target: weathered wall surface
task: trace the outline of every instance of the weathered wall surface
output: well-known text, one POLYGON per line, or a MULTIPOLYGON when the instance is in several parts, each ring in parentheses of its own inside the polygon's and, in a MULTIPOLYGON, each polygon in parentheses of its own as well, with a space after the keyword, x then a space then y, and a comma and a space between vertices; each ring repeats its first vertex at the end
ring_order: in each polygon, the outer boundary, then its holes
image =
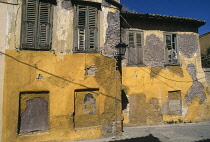
POLYGON ((181 54, 188 58, 192 58, 192 57, 197 55, 195 54, 199 54, 199 50, 198 43, 199 43, 198 39, 198 35, 192 34, 178 34, 177 40, 178 42, 179 52, 180 50, 181 54))
POLYGON ((119 13, 120 15, 119 11, 117 12, 109 12, 107 16, 107 19, 108 27, 106 31, 106 41, 103 48, 103 52, 102 53, 107 56, 109 57, 113 57, 114 55, 114 51, 116 54, 116 50, 115 46, 119 43, 120 39, 120 24, 119 13))
POLYGON ((164 45, 162 41, 161 42, 160 38, 156 37, 156 35, 152 34, 147 36, 146 37, 146 38, 144 50, 144 63, 148 66, 157 67, 164 66, 165 61, 164 60, 164 45))
POLYGON ((7 50, 6 53, 8 55, 5 62, 7 66, 5 72, 4 108, 3 123, 7 125, 3 125, 3 141, 17 141, 26 142, 54 140, 65 140, 88 139, 100 137, 102 135, 113 134, 113 123, 115 119, 120 120, 120 83, 119 78, 115 76, 115 64, 114 60, 103 56, 99 54, 70 54, 65 56, 65 60, 60 60, 59 54, 54 55, 53 52, 20 51, 20 53, 13 50, 7 50), (29 92, 31 91, 49 91, 49 123, 49 129, 43 132, 23 133, 18 134, 17 129, 18 131, 17 125, 20 118, 18 120, 19 111, 19 107, 24 104, 19 104, 20 96, 20 92, 29 92), (90 93, 94 94, 97 101, 95 108, 98 112, 93 115, 84 113, 84 117, 82 117, 84 112, 78 110, 79 108, 84 109, 80 104, 84 102, 84 97, 75 97, 78 93, 82 95, 81 93, 85 94, 90 93), (95 65, 98 69, 94 77, 86 74, 85 68, 90 66, 95 65), (115 99, 119 103, 115 105, 115 99), (77 118, 80 113, 83 113, 79 115, 79 121, 77 118), (100 124, 96 124, 97 121, 100 124))
MULTIPOLYGON (((210 118, 210 107, 208 91, 205 82, 205 75, 201 67, 200 54, 198 42, 198 34, 190 32, 172 32, 177 34, 177 42, 179 54, 179 63, 182 65, 176 66, 164 66, 165 62, 164 57, 165 48, 164 41, 164 31, 158 31, 139 29, 141 31, 143 31, 144 38, 143 41, 144 55, 143 53, 145 67, 129 67, 123 66, 123 84, 128 100, 127 108, 123 110, 124 116, 124 125, 134 125, 157 124, 169 122, 173 120, 178 122, 179 120, 185 122, 206 120, 210 118), (181 98, 169 98, 169 93, 180 93, 181 98)), ((132 30, 138 30, 138 29, 132 27, 132 30)))
POLYGON ((209 41, 210 37, 210 32, 209 32, 205 34, 200 36, 199 38, 201 50, 201 54, 206 54, 207 47, 208 49, 210 46, 210 39, 209 41))
MULTIPOLYGON (((5 59, 4 83, 3 114, 3 137, 2 141, 32 142, 56 140, 59 141, 68 141, 73 140, 98 138, 102 136, 112 135, 121 131, 121 106, 120 101, 121 84, 119 74, 116 70, 114 59, 107 57, 113 57, 113 48, 115 45, 109 42, 114 39, 115 43, 119 42, 119 11, 113 6, 108 4, 99 11, 100 23, 99 33, 100 37, 99 45, 102 53, 105 47, 108 52, 103 55, 96 53, 73 53, 74 17, 74 8, 70 1, 57 0, 57 4, 54 8, 53 18, 52 51, 29 51, 19 50, 20 46, 22 1, 20 0, 18 5, 8 5, 6 10, 8 21, 8 33, 5 47, 7 48, 4 55, 5 59), (37 117, 30 114, 30 109, 35 109, 35 115, 39 112, 40 106, 43 110, 43 118, 36 119, 44 122, 44 127, 35 129, 41 125, 29 125, 33 128, 29 128, 24 122, 28 118, 32 118, 37 117), (109 38, 109 34, 113 33, 112 26, 117 34, 113 35, 109 38), (41 105, 36 108, 34 107, 36 103, 41 105)), ((94 2, 103 2, 100 0, 91 0, 94 2)), ((27 122, 32 124, 32 121, 27 122)))
MULTIPOLYGON (((6 42, 7 37, 6 33, 7 25, 7 5, 5 4, 0 4, 0 19, 1 23, 0 36, 0 52, 5 52, 6 42)), ((0 53, 0 141, 2 137, 2 114, 3 98, 3 90, 4 74, 4 69, 5 65, 4 61, 5 59, 4 55, 0 53)))
POLYGON ((210 68, 203 68, 204 74, 205 72, 206 81, 208 88, 210 85, 210 68))

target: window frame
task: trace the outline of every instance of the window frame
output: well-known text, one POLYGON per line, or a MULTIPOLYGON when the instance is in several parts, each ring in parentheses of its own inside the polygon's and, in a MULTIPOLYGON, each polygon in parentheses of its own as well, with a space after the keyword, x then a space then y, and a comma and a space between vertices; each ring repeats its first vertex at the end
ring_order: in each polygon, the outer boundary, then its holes
MULTIPOLYGON (((74 33, 73 51, 75 53, 98 53, 100 49, 99 41, 100 37, 100 9, 98 5, 93 5, 96 3, 86 3, 88 4, 84 3, 86 2, 82 3, 79 2, 74 5, 74 23, 74 33), (87 23, 89 19, 87 12, 88 11, 89 13, 89 7, 92 8, 94 8, 96 11, 96 16, 95 14, 96 22, 95 31, 94 35, 95 39, 94 38, 95 46, 93 49, 91 49, 87 46, 91 43, 86 41, 88 40, 86 38, 85 41, 84 50, 79 50, 75 48, 78 48, 79 41, 78 26, 79 28, 78 24, 79 12, 79 7, 86 7, 86 18, 87 18, 85 22, 85 28, 86 30, 90 28, 90 26, 86 27, 87 23)), ((85 32, 85 36, 89 35, 89 32, 85 32)))
MULTIPOLYGON (((176 90, 172 91, 168 91, 168 96, 167 94, 168 102, 168 111, 167 115, 172 116, 178 116, 182 115, 183 110, 182 109, 183 104, 182 101, 182 91, 180 90, 176 90), (170 108, 174 108, 172 107, 177 106, 177 104, 175 105, 174 106, 174 102, 172 103, 173 105, 171 106, 170 107, 170 102, 172 102, 172 101, 177 101, 178 103, 178 100, 180 104, 179 105, 180 105, 179 108, 179 110, 180 108, 179 113, 175 113, 175 111, 170 109, 170 108), (173 95, 174 98, 174 93, 178 94, 178 96, 179 94, 178 99, 170 99, 172 96, 170 95, 173 95)), ((176 95, 175 97, 177 97, 176 95)))
MULTIPOLYGON (((145 66, 144 63, 144 32, 141 30, 127 29, 126 32, 126 42, 128 45, 126 52, 127 64, 127 66, 145 66), (131 58, 129 56, 130 54, 128 53, 131 49, 129 48, 137 48, 136 50, 138 49, 138 48, 141 49, 141 53, 142 55, 141 60, 142 60, 141 63, 137 63, 129 64, 129 61, 127 61, 131 58), (133 44, 134 42, 134 47, 130 47, 129 44, 130 46, 129 41, 130 43, 129 38, 129 34, 132 33, 134 34, 134 40, 133 44), (137 34, 140 34, 141 36, 141 47, 138 47, 137 38, 137 34)), ((140 57, 136 58, 136 56, 135 57, 134 56, 135 60, 134 62, 138 62, 138 61, 140 57)), ((135 53, 132 52, 131 54, 133 54, 137 53, 137 51, 135 51, 135 53)), ((137 56, 141 56, 141 55, 137 55, 137 56)))
MULTIPOLYGON (((164 33, 164 52, 165 50, 164 54, 165 58, 164 56, 165 60, 165 66, 180 66, 179 55, 179 51, 178 44, 177 35, 179 34, 175 33, 164 33), (169 60, 168 55, 169 57, 168 51, 169 53, 167 46, 167 41, 166 36, 171 36, 172 40, 171 38, 171 49, 174 47, 172 47, 174 43, 175 46, 175 48, 177 59, 176 63, 170 63, 169 60), (175 36, 175 37, 173 40, 173 36, 175 36), (174 39, 174 42, 173 41, 174 39)), ((172 61, 172 56, 171 59, 172 61)))
POLYGON ((26 50, 43 51, 47 51, 51 50, 52 46, 52 36, 53 18, 54 4, 52 0, 52 2, 48 1, 44 2, 49 4, 48 12, 49 12, 48 18, 48 23, 43 23, 41 24, 39 15, 40 11, 40 4, 41 0, 37 1, 35 8, 36 9, 35 14, 35 23, 33 29, 34 30, 33 37, 33 41, 31 42, 34 42, 32 46, 25 47, 27 46, 27 32, 28 32, 27 28, 28 28, 26 24, 28 22, 27 19, 27 6, 28 0, 24 0, 22 4, 22 10, 21 27, 21 33, 20 38, 21 36, 20 45, 20 50, 26 50), (47 25, 46 28, 46 38, 45 43, 46 41, 46 46, 44 47, 43 45, 43 47, 39 45, 41 38, 40 40, 41 32, 40 34, 41 26, 39 25, 47 25), (37 32, 38 31, 40 32, 37 32))
MULTIPOLYGON (((48 91, 28 91, 24 92, 20 92, 19 95, 19 99, 18 116, 18 123, 17 134, 20 135, 26 135, 30 134, 29 135, 34 133, 34 130, 28 131, 24 130, 21 130, 21 125, 22 115, 24 111, 22 112, 21 112, 24 107, 23 104, 24 102, 26 105, 25 111, 26 111, 28 104, 27 106, 27 101, 32 100, 36 98, 40 98, 45 99, 45 100, 47 103, 47 112, 48 110, 47 117, 47 128, 43 130, 35 130, 37 132, 42 133, 50 130, 50 92, 48 91), (24 96, 28 96, 23 98, 27 98, 27 100, 21 98, 24 96)), ((32 113, 29 114, 32 115, 32 113)))

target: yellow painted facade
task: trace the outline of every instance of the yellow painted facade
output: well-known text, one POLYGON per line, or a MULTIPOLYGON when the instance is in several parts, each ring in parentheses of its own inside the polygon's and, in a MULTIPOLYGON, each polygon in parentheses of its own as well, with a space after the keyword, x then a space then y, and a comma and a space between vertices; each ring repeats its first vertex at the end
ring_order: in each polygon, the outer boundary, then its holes
MULTIPOLYGON (((124 120, 124 125, 128 126, 141 125, 160 124, 173 122, 174 123, 192 122, 209 120, 210 116, 210 107, 208 87, 206 85, 205 75, 202 69, 201 64, 200 55, 199 51, 190 58, 186 58, 179 50, 179 61, 180 65, 172 66, 168 65, 163 67, 139 66, 126 66, 126 62, 124 62, 123 73, 123 87, 126 93, 128 100, 127 108, 123 110, 124 120), (192 102, 187 104, 186 100, 186 96, 192 87, 194 81, 186 67, 190 64, 195 65, 196 75, 197 81, 201 83, 204 87, 202 95, 204 97, 203 101, 200 97, 192 97, 192 102), (170 114, 169 107, 169 93, 174 91, 180 91, 181 99, 180 97, 181 105, 180 103, 181 110, 181 114, 170 114)), ((164 33, 167 31, 154 31, 150 30, 146 31, 141 29, 129 29, 143 32, 144 38, 143 43, 145 46, 147 36, 154 35, 160 39, 160 41, 164 42, 164 33)), ((197 39, 195 39, 198 44, 199 42, 198 33, 186 32, 172 32, 178 35, 180 34, 191 35, 191 34, 196 35, 197 39)))
POLYGON ((3 141, 12 141, 25 142, 57 140, 62 141, 82 139, 88 139, 99 138, 104 132, 102 131, 104 124, 110 124, 116 119, 120 120, 120 103, 116 107, 114 101, 116 100, 120 101, 120 96, 119 92, 120 88, 119 83, 119 78, 115 76, 115 62, 111 59, 98 54, 87 54, 83 53, 66 55, 64 61, 59 61, 60 55, 58 54, 54 55, 53 52, 31 51, 25 51, 17 52, 13 50, 7 50, 6 55, 5 83, 4 100, 3 123, 8 125, 3 125, 3 141), (27 133, 17 134, 18 112, 19 105, 25 105, 23 104, 19 104, 20 92, 29 92, 32 91, 49 91, 49 123, 50 129, 42 132, 27 133), (75 95, 77 91, 74 90, 82 90, 83 93, 90 92, 97 96, 96 104, 97 102, 97 116, 80 116, 80 121, 86 121, 86 127, 74 127, 75 119, 74 113, 76 108, 83 104, 75 103, 75 95), (84 68, 95 64, 99 69, 95 76, 88 76, 85 72, 84 68), (38 74, 42 75, 43 79, 39 81, 38 74), (91 89, 95 89, 98 91, 91 91, 91 89), (98 126, 93 124, 99 122, 98 126), (118 115, 114 115, 116 110, 118 115))
MULTIPOLYGON (((7 31, 5 50, 1 50, 2 55, 0 56, 2 64, 6 66, 1 68, 1 72, 5 73, 0 76, 4 78, 0 90, 3 103, 2 119, 1 123, 3 124, 1 142, 31 142, 54 141, 71 141, 87 139, 94 139, 106 136, 112 136, 121 132, 121 78, 116 68, 116 60, 101 54, 101 49, 104 48, 104 44, 108 41, 106 33, 109 26, 107 19, 109 13, 114 14, 118 12, 118 8, 112 5, 104 7, 98 11, 98 21, 99 25, 98 38, 100 50, 96 53, 73 53, 74 33, 75 6, 69 1, 64 2, 61 0, 57 0, 57 5, 53 5, 52 49, 48 51, 21 50, 21 30, 22 8, 22 0, 19 0, 18 3, 12 4, 8 1, 2 1, 5 3, 0 3, 1 11, 5 13, 4 17, 6 26, 0 27, 7 31), (47 121, 43 130, 39 130, 28 128, 24 130, 20 125, 28 125, 28 119, 34 119, 27 116, 26 112, 30 112, 34 103, 37 104, 44 102, 47 107, 41 106, 37 106, 38 110, 42 108, 43 112, 48 112, 45 118, 47 121), (23 118, 27 123, 22 122, 23 118)), ((96 2, 100 4, 102 0, 93 0, 90 2, 96 2)), ((1 33, 1 40, 4 38, 1 33)), ((36 115, 40 116, 40 112, 36 115)))
MULTIPOLYGON (((160 66, 152 67, 153 63, 160 64, 155 59, 147 61, 152 65, 140 66, 128 66, 126 62, 127 58, 123 61, 122 77, 116 67, 116 60, 114 59, 115 47, 121 40, 120 25, 120 11, 118 6, 113 1, 91 0, 85 0, 81 2, 90 1, 87 5, 95 4, 101 6, 98 10, 98 34, 97 38, 98 46, 98 51, 94 53, 82 52, 84 53, 74 53, 74 43, 76 42, 75 33, 76 6, 70 1, 56 0, 57 4, 53 5, 52 24, 52 43, 50 51, 23 50, 21 47, 21 33, 23 0, 14 1, 8 0, 0 0, 0 12, 2 15, 0 20, 5 22, 1 28, 0 40, 5 41, 5 45, 1 43, 0 68, 0 95, 3 104, 0 103, 0 110, 2 108, 0 123, 0 130, 2 122, 2 137, 0 137, 2 142, 32 142, 55 141, 71 141, 89 139, 94 139, 106 136, 112 136, 121 133, 121 119, 125 125, 132 126, 137 125, 160 124, 175 121, 184 122, 209 120, 210 116, 209 88, 206 87, 205 76, 201 67, 199 46, 193 49, 195 51, 188 53, 183 49, 178 52, 179 65, 173 66, 160 66), (122 100, 122 89, 128 99, 126 110, 122 108, 125 104, 122 100), (40 120, 44 124, 35 124, 29 121, 34 119, 40 120), (37 129, 36 127, 42 125, 43 127, 37 129)), ((164 43, 164 34, 168 31, 154 30, 148 30, 136 28, 130 28, 130 30, 143 32, 143 45, 154 39, 160 43, 164 43)), ((179 32, 173 31, 172 33, 182 36, 198 43, 198 34, 195 32, 179 32)), ((146 57, 146 53, 143 53, 142 57, 146 57)))

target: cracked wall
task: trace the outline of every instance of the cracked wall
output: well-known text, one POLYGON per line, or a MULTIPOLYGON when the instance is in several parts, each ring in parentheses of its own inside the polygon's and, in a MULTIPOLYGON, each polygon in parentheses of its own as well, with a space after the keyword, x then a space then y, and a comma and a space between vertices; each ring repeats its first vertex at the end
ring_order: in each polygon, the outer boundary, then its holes
POLYGON ((177 38, 178 44, 177 43, 180 52, 186 57, 188 58, 192 58, 194 55, 199 53, 198 40, 198 36, 194 34, 178 34, 177 38))
MULTIPOLYGON (((0 38, 0 52, 6 52, 5 51, 6 45, 7 33, 6 28, 7 30, 8 23, 7 25, 8 19, 5 15, 7 15, 7 5, 5 4, 0 4, 0 19, 1 23, 0 38)), ((1 109, 0 114, 0 141, 2 138, 2 117, 3 115, 2 116, 3 102, 3 90, 4 74, 5 62, 5 58, 3 54, 1 53, 0 54, 0 111, 1 109)))
POLYGON ((198 36, 198 28, 192 24, 185 24, 181 22, 162 21, 157 19, 150 19, 146 17, 141 17, 135 18, 131 16, 129 17, 122 13, 123 18, 121 19, 123 28, 122 33, 122 40, 128 44, 126 37, 126 31, 129 30, 142 32, 143 37, 142 42, 144 50, 143 57, 145 66, 140 65, 130 66, 126 66, 126 58, 123 62, 123 85, 129 100, 129 108, 124 115, 126 119, 124 122, 125 125, 142 125, 142 121, 141 118, 144 118, 144 125, 151 124, 166 123, 172 121, 177 121, 182 120, 187 122, 192 121, 199 121, 206 120, 210 116, 208 96, 205 95, 207 89, 205 85, 205 80, 203 71, 201 65, 198 36), (166 65, 165 34, 176 34, 178 54, 178 65, 166 65), (169 93, 179 91, 180 99, 171 99, 169 93), (130 101, 135 102, 132 105, 130 101), (145 94, 146 98, 142 98, 145 94), (137 102, 134 101, 136 98, 137 102))
POLYGON ((190 64, 187 66, 187 70, 191 76, 193 81, 192 85, 189 90, 185 97, 185 100, 187 104, 191 104, 192 103, 192 99, 195 97, 199 97, 203 102, 205 100, 204 91, 204 87, 202 83, 198 81, 197 77, 196 76, 196 69, 194 64, 190 64))
POLYGON ((157 35, 151 34, 152 35, 148 35, 146 38, 144 50, 144 62, 147 66, 156 67, 160 67, 164 66, 165 61, 164 60, 164 46, 163 41, 159 40, 161 39, 156 36, 157 35))
MULTIPOLYGON (((6 66, 5 70, 4 95, 4 104, 9 107, 3 107, 3 121, 5 125, 3 126, 4 132, 3 141, 29 142, 42 141, 49 141, 54 140, 58 141, 65 140, 70 141, 81 139, 89 139, 98 138, 102 136, 112 135, 121 131, 121 108, 120 95, 121 85, 119 73, 114 71, 116 71, 114 59, 107 57, 113 57, 115 46, 120 41, 120 34, 119 11, 114 5, 107 5, 110 7, 103 7, 99 12, 100 34, 99 46, 108 52, 103 52, 104 56, 99 53, 84 53, 72 54, 74 34, 74 8, 70 1, 57 0, 57 5, 54 5, 52 39, 52 51, 42 51, 18 50, 20 46, 21 20, 22 0, 17 5, 9 6, 5 9, 8 15, 7 27, 8 33, 5 46, 7 49, 5 52, 8 56, 5 61, 6 66), (39 132, 33 132, 26 136, 22 135, 16 138, 17 132, 19 100, 19 93, 25 91, 49 91, 49 124, 50 131, 40 131, 41 135, 35 135, 39 132), (89 93, 94 93, 90 90, 100 90, 97 97, 94 97, 96 101, 94 104, 94 99, 85 103, 87 111, 90 111, 88 115, 88 121, 85 121, 87 117, 80 117, 81 123, 76 124, 75 109, 81 104, 75 103, 75 92, 89 91, 89 93), (13 81, 18 79, 18 83, 13 81), (97 112, 97 116, 92 116, 97 112), (98 123, 93 123, 96 119, 98 123), (90 108, 95 105, 97 107, 90 108), (114 121, 117 121, 115 126, 114 121)), ((79 95, 78 99, 84 103, 84 98, 79 95)), ((94 2, 102 2, 102 0, 90 0, 94 2)), ((81 110, 85 109, 82 106, 81 110)), ((29 101, 31 104, 35 103, 29 101)))
POLYGON ((104 44, 104 47, 102 48, 102 52, 105 56, 112 57, 113 57, 116 52, 115 46, 120 42, 120 21, 119 16, 120 12, 118 11, 114 12, 108 12, 107 19, 108 26, 106 30, 106 40, 104 44))
POLYGON ((129 124, 125 124, 125 125, 132 126, 142 125, 153 124, 160 124, 163 122, 163 118, 162 115, 161 110, 158 99, 156 98, 152 98, 147 101, 146 96, 145 94, 131 94, 133 95, 129 95, 129 113, 126 114, 129 116, 129 124))

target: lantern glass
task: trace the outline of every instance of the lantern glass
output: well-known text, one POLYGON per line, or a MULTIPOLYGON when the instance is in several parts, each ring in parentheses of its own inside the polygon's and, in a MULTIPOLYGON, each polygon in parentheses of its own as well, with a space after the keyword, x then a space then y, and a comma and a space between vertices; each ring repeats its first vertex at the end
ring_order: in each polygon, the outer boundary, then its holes
POLYGON ((116 47, 118 50, 118 55, 122 56, 125 55, 127 45, 124 43, 119 43, 116 47))

